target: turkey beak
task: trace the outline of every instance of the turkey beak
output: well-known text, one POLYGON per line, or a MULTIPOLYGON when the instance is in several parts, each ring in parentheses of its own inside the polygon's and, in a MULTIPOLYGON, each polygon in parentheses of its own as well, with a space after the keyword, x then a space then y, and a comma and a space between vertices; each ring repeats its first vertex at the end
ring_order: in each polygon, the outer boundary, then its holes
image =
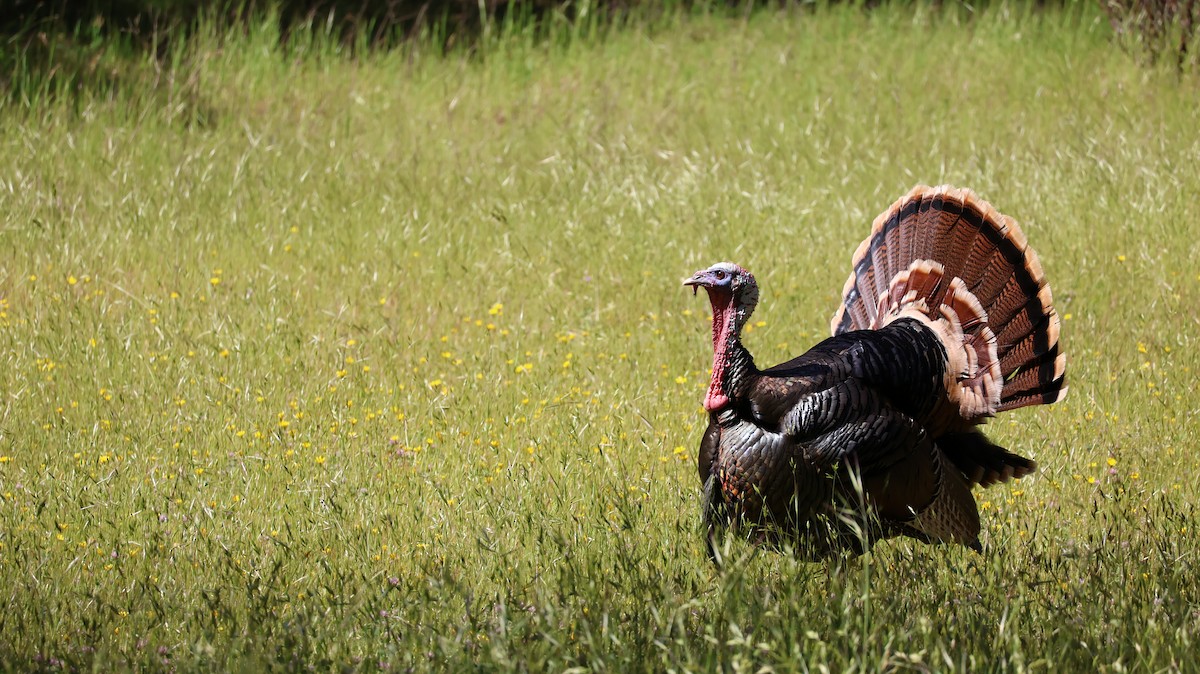
POLYGON ((698 286, 705 285, 703 278, 702 278, 706 271, 695 272, 693 276, 683 281, 683 285, 692 287, 694 296, 698 293, 698 286))

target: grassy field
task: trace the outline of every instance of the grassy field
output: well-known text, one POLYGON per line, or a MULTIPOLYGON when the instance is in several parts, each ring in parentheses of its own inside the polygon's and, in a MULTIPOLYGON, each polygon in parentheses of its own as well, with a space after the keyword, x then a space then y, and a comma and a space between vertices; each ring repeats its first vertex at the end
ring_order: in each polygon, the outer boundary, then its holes
POLYGON ((230 37, 202 31, 163 68, 113 53, 99 61, 109 78, 8 103, 0 112, 0 588, 0 669, 293 670, 922 671, 1195 671, 1200 668, 1198 352, 1200 289, 1199 81, 1144 68, 1111 44, 1108 25, 1090 5, 1040 13, 1000 4, 977 14, 912 6, 670 19, 613 30, 559 28, 547 41, 497 30, 477 52, 437 55, 421 46, 352 59, 321 39, 283 50, 269 27, 230 37), (968 185, 1019 221, 1042 258, 1062 316, 1071 392, 1061 405, 1008 412, 989 425, 993 439, 1041 462, 1037 477, 979 492, 986 552, 891 541, 862 559, 814 565, 732 543, 733 568, 718 574, 703 555, 695 462, 710 355, 708 305, 680 286, 680 279, 708 263, 731 258, 756 272, 764 297, 746 340, 763 366, 796 355, 826 335, 853 249, 876 214, 918 182, 968 185))

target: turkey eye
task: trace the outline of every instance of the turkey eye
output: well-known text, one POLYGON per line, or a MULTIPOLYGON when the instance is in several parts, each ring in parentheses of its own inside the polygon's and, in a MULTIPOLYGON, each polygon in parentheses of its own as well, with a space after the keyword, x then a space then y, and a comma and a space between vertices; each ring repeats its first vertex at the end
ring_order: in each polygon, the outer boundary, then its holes
POLYGON ((723 271, 719 270, 715 272, 714 276, 719 280, 724 280, 726 277, 726 273, 723 271))

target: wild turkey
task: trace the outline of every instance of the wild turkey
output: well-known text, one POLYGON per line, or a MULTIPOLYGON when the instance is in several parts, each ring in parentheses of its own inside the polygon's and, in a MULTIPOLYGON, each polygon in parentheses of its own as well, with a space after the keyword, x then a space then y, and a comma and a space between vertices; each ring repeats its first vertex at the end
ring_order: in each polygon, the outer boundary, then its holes
POLYGON ((760 299, 753 274, 727 261, 694 273, 683 285, 706 289, 713 311, 713 369, 704 405, 710 417, 697 454, 710 556, 716 527, 729 526, 758 542, 792 543, 797 553, 812 558, 865 551, 879 539, 902 535, 932 543, 955 542, 981 551, 979 514, 970 489, 1018 478, 1035 471, 1036 464, 991 442, 975 427, 1000 411, 1058 401, 1065 395, 1065 355, 1059 352, 1059 320, 1038 258, 1015 222, 966 189, 918 186, 874 220, 870 236, 856 249, 841 305, 831 321, 832 336, 794 360, 759 371, 739 334, 760 299))

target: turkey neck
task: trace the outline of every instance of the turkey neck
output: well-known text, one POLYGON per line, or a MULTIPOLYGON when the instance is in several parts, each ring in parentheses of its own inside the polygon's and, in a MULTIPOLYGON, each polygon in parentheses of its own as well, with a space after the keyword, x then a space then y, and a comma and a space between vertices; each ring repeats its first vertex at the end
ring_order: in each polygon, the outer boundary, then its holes
POLYGON ((755 369, 753 358, 740 341, 740 331, 754 308, 753 304, 739 303, 733 293, 725 290, 710 289, 709 294, 713 312, 713 360, 710 384, 704 400, 704 408, 711 413, 725 408, 741 393, 755 369))

